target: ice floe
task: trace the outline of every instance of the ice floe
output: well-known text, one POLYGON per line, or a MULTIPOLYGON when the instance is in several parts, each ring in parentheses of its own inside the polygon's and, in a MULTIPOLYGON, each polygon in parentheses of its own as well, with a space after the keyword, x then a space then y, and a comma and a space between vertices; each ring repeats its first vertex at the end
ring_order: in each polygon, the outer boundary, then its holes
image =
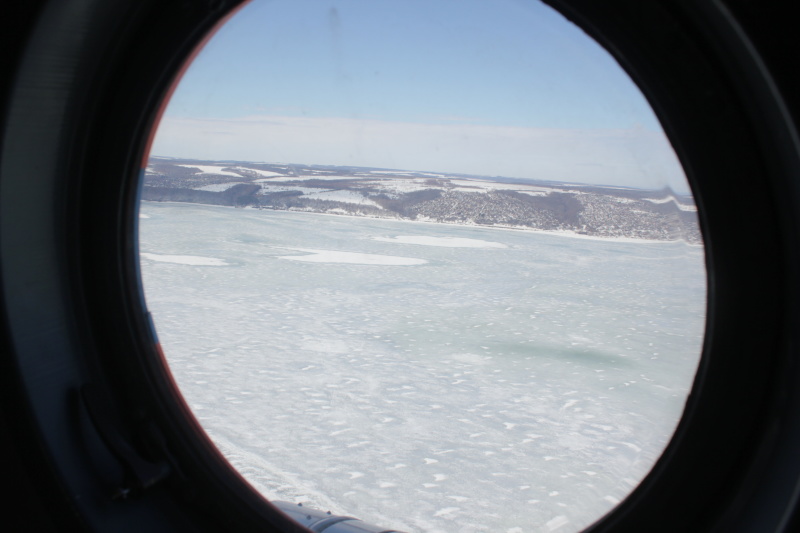
POLYGON ((555 531, 560 528, 569 523, 569 521, 564 515, 559 515, 548 521, 546 525, 549 531, 555 531))
POLYGON ((198 266, 225 266, 229 264, 224 261, 217 258, 188 255, 164 255, 144 252, 139 255, 145 259, 153 261, 198 266))
POLYGON ((427 260, 415 258, 362 253, 327 250, 312 249, 290 248, 295 251, 305 252, 309 255, 289 256, 279 256, 279 258, 297 261, 320 263, 333 263, 375 265, 402 266, 420 265, 427 263, 427 260))
POLYGON ((431 246, 447 247, 466 248, 508 248, 505 244, 497 242, 487 241, 478 239, 451 237, 419 236, 396 236, 394 237, 373 237, 373 240, 385 242, 392 242, 404 244, 413 244, 431 246))

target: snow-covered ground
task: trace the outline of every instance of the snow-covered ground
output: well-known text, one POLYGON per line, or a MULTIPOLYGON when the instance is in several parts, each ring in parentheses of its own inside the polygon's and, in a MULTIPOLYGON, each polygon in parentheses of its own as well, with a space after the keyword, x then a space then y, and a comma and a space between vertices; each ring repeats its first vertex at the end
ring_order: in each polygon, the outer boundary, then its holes
MULTIPOLYGON (((555 190, 547 187, 519 184, 514 184, 467 178, 449 178, 443 175, 425 174, 430 177, 388 177, 377 179, 364 178, 364 185, 377 187, 390 193, 407 193, 431 188, 430 180, 438 177, 446 179, 450 186, 450 190, 464 192, 487 192, 499 190, 514 191, 535 196, 543 196, 555 190)), ((399 176, 403 176, 402 172, 382 172, 399 176)), ((380 171, 373 171, 377 175, 380 171)))
POLYGON ((380 170, 373 170, 369 172, 372 174, 399 175, 412 175, 417 173, 413 171, 399 171, 390 170, 386 171, 380 170))
POLYGON ((279 176, 284 176, 284 174, 275 172, 238 166, 233 168, 240 171, 244 174, 250 173, 254 173, 268 178, 279 176))
POLYGON ((398 193, 400 194, 428 189, 431 187, 425 183, 430 178, 386 178, 377 180, 367 180, 364 182, 365 186, 375 186, 389 193, 398 193))
POLYGON ((147 301, 172 372, 193 411, 225 456, 265 497, 287 500, 408 532, 569 532, 584 528, 623 499, 649 471, 668 441, 681 414, 697 365, 704 329, 705 277, 702 248, 678 243, 611 242, 532 232, 403 221, 192 205, 143 203, 140 227, 143 279, 147 301), (375 257, 414 259, 418 263, 398 265, 375 257), (338 260, 363 257, 371 263, 338 260), (313 261, 285 258, 319 257, 313 261))
POLYGON ((277 181, 288 182, 295 181, 318 180, 342 180, 353 179, 352 177, 339 175, 314 174, 312 175, 305 175, 293 177, 282 177, 277 181))
POLYGON ((233 172, 229 170, 223 170, 228 167, 219 166, 201 165, 192 165, 184 164, 179 166, 189 168, 196 168, 200 170, 199 174, 226 175, 228 176, 243 177, 241 174, 233 172))
POLYGON ((381 206, 357 192, 346 190, 333 190, 311 193, 306 193, 305 197, 315 199, 348 203, 358 205, 366 205, 381 208, 381 206))
POLYGON ((552 188, 530 185, 505 183, 499 182, 464 178, 466 179, 451 179, 451 183, 461 189, 474 192, 479 191, 486 192, 496 190, 504 190, 515 191, 535 195, 544 195, 557 190, 552 188))
POLYGON ((329 189, 302 187, 296 187, 281 185, 274 185, 263 183, 266 180, 255 180, 254 183, 260 183, 262 188, 259 194, 268 194, 276 192, 294 191, 298 191, 304 194, 311 194, 329 191, 329 189))

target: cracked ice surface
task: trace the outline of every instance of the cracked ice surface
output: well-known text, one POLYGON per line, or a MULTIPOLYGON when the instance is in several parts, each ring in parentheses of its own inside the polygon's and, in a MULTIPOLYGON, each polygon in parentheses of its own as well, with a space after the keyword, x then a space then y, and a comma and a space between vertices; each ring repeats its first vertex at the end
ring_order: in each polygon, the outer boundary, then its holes
POLYGON ((288 500, 409 532, 577 531, 600 517, 628 494, 651 468, 676 426, 697 366, 704 329, 705 281, 702 249, 679 243, 606 242, 521 231, 193 205, 142 203, 140 225, 143 278, 147 302, 172 371, 191 408, 229 461, 267 498, 288 500), (332 261, 336 258, 414 258, 412 263, 332 261), (318 257, 317 262, 285 260, 288 248, 318 257))

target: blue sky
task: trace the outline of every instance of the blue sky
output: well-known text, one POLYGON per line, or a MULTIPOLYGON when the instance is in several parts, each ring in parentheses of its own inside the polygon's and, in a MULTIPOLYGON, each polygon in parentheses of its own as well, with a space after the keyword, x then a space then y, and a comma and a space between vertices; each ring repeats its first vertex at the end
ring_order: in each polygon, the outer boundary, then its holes
POLYGON ((222 27, 186 72, 168 107, 153 148, 153 155, 215 159, 373 166, 658 188, 668 184, 680 192, 687 189, 681 170, 647 102, 609 54, 559 14, 535 0, 254 0, 222 27))

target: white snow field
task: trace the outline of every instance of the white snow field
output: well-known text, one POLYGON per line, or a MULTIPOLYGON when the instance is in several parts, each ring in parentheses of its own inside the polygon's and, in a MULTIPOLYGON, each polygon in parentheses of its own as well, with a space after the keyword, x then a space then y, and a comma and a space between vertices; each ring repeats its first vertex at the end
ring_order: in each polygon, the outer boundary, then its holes
POLYGON ((621 242, 570 238, 542 233, 379 219, 146 202, 141 204, 140 239, 146 300, 174 376, 201 423, 230 462, 267 498, 288 500, 407 532, 570 532, 588 526, 625 497, 648 472, 665 447, 679 419, 697 367, 704 332, 705 278, 703 249, 676 242, 621 242), (347 256, 413 258, 417 264, 338 261, 347 256), (207 262, 178 259, 188 257, 214 259, 207 262))

